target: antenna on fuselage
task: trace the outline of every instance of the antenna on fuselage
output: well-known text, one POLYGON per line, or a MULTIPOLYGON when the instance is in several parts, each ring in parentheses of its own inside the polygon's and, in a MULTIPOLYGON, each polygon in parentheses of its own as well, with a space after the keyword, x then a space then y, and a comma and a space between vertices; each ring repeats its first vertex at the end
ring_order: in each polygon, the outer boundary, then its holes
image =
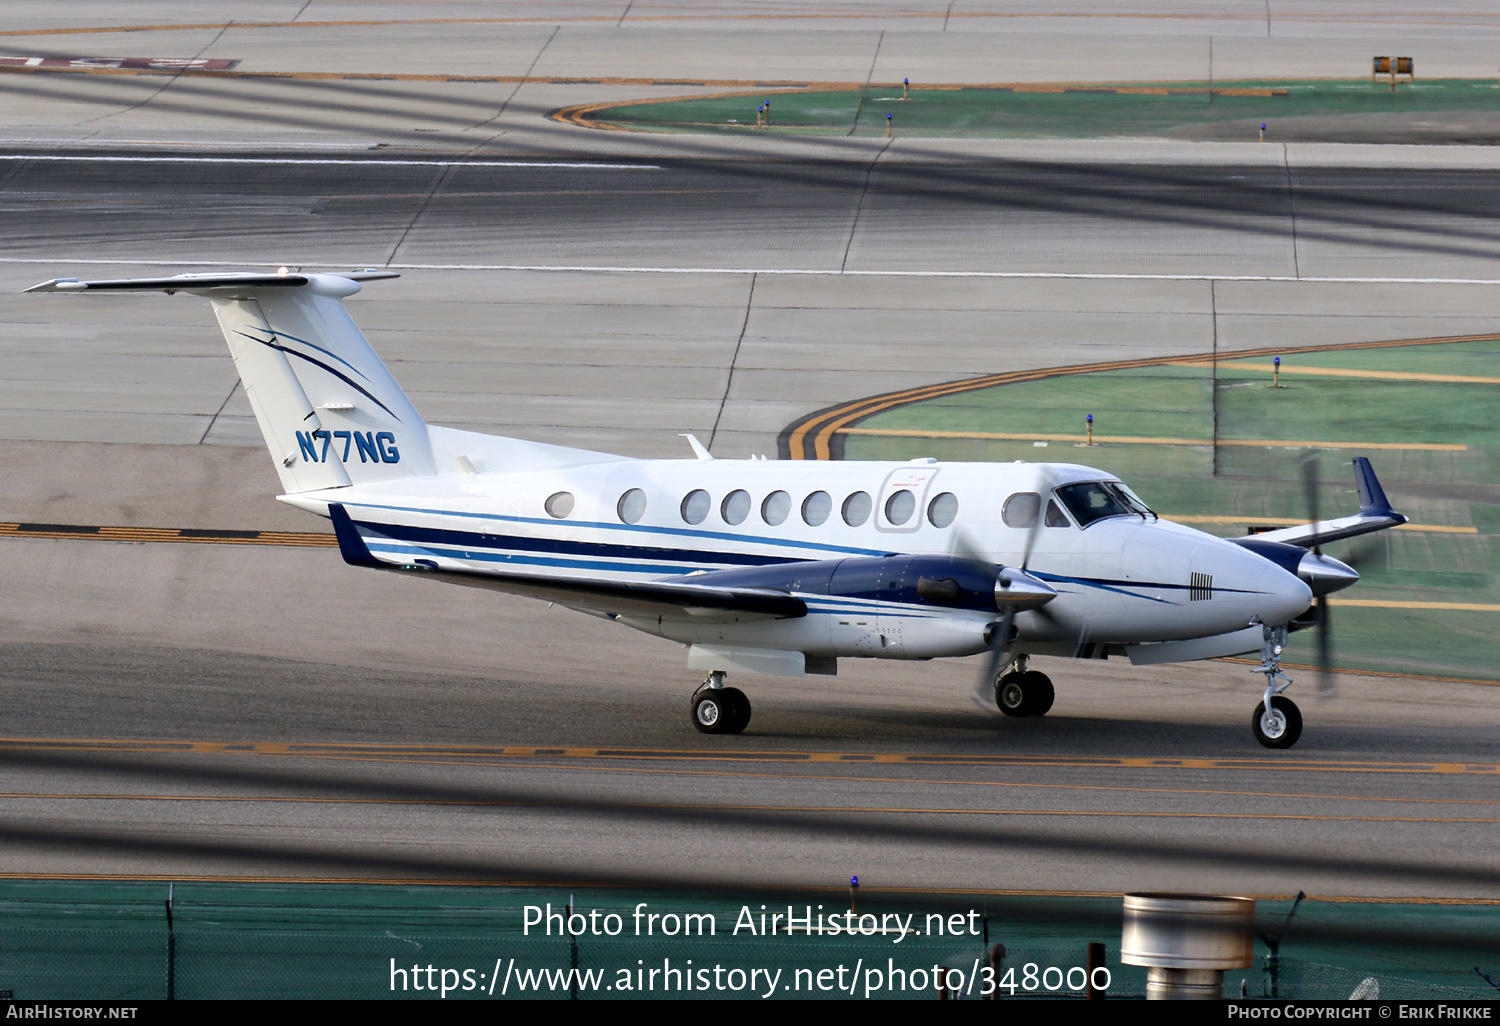
POLYGON ((680 436, 686 438, 698 460, 711 460, 715 459, 705 445, 692 433, 680 433, 680 436))

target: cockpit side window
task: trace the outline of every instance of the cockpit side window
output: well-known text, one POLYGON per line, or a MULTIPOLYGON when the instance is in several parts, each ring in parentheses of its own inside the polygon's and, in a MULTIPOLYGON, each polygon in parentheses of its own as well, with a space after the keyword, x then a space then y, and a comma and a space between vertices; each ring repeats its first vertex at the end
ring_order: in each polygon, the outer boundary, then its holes
POLYGON ((1055 498, 1048 501, 1046 514, 1045 525, 1050 528, 1063 527, 1061 528, 1071 527, 1072 523, 1059 505, 1055 498))
POLYGON ((1122 485, 1114 482, 1083 482, 1056 488, 1056 494, 1081 527, 1086 527, 1094 521, 1114 516, 1131 515, 1149 516, 1154 514, 1142 501, 1122 485))

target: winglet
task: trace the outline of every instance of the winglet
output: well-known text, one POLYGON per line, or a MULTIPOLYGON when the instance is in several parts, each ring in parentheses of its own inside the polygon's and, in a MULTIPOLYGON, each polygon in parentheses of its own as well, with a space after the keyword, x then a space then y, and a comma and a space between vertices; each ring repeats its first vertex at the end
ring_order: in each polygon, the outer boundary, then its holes
POLYGON ((1367 457, 1355 457, 1353 461, 1360 504, 1360 516, 1375 516, 1393 518, 1399 523, 1406 523, 1408 518, 1393 509, 1367 457))
POLYGON ((381 568, 386 565, 373 556, 343 505, 338 503, 330 503, 328 508, 341 554, 347 564, 360 567, 381 568))

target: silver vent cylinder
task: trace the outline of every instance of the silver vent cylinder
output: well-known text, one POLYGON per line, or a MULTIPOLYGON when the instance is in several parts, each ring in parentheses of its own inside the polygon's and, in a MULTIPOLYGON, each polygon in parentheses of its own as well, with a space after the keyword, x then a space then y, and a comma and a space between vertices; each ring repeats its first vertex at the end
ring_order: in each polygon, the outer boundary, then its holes
POLYGON ((1148 967, 1147 999, 1222 999, 1224 970, 1249 967, 1253 960, 1254 900, 1250 898, 1185 894, 1147 893, 1125 895, 1121 950, 1122 963, 1148 967))

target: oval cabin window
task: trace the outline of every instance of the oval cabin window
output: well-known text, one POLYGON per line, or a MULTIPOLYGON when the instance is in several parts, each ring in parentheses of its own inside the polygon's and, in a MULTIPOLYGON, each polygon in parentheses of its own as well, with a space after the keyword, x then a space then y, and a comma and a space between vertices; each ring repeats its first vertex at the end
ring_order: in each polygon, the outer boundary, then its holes
POLYGON ((574 508, 575 501, 572 492, 562 491, 553 494, 546 500, 544 507, 549 516, 558 519, 568 518, 574 508))
POLYGON ((915 511, 916 501, 914 494, 909 489, 901 489, 891 494, 887 500, 884 508, 886 520, 892 525, 897 526, 903 525, 909 521, 915 511))
POLYGON ((828 493, 820 490, 812 493, 804 500, 801 511, 804 522, 810 526, 821 526, 828 518, 832 509, 832 501, 828 493))
POLYGON ((845 523, 852 527, 859 527, 867 521, 873 508, 873 503, 869 494, 863 491, 858 491, 848 496, 842 505, 842 516, 845 523))
POLYGON ((929 504, 927 512, 928 519, 932 526, 939 528, 945 528, 951 525, 956 519, 959 507, 958 499, 952 492, 944 492, 933 499, 929 504))
POLYGON ((1020 492, 1011 495, 1005 502, 1002 508, 1002 520, 1006 526, 1014 528, 1029 528, 1034 525, 1041 511, 1041 496, 1034 492, 1020 492))
POLYGON ((642 518, 646 510, 647 502, 645 492, 638 488, 633 488, 623 494, 617 505, 617 512, 620 520, 627 524, 637 524, 642 518))
POLYGON ((724 521, 731 525, 739 525, 747 519, 752 506, 751 498, 748 492, 742 489, 738 489, 728 494, 721 504, 721 514, 724 521))
POLYGON ((712 505, 709 493, 701 489, 697 489, 690 492, 683 500, 681 504, 681 516, 685 522, 695 525, 702 523, 707 517, 712 505))
POLYGON ((779 526, 787 520, 791 509, 791 497, 787 492, 779 490, 771 493, 763 500, 761 507, 761 514, 764 521, 770 526, 779 526))

